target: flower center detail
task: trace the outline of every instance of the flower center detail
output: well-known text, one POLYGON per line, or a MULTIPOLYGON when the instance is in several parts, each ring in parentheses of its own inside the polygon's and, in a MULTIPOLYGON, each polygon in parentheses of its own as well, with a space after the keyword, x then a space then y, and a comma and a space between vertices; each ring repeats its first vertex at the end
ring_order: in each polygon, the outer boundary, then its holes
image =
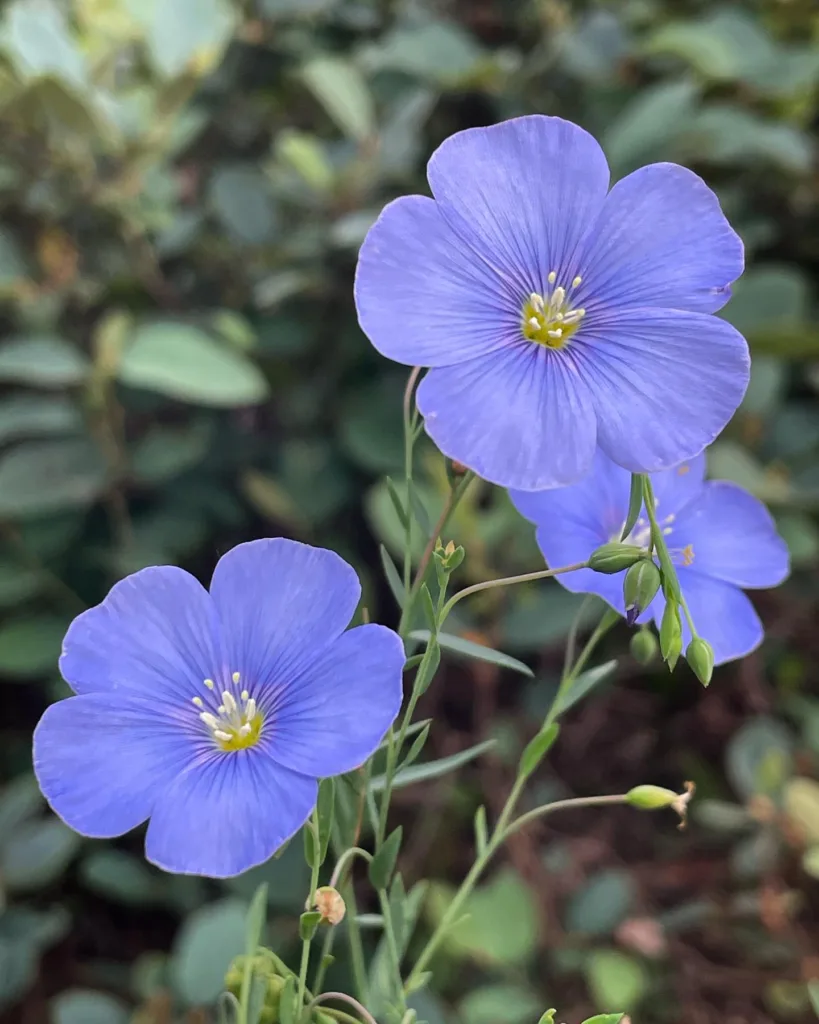
MULTIPOLYGON (((232 752, 252 747, 258 742, 263 722, 263 716, 254 699, 246 689, 241 690, 238 700, 232 691, 225 689, 221 695, 221 703, 212 710, 207 710, 205 702, 200 696, 192 697, 192 703, 200 710, 199 717, 206 727, 217 746, 225 752, 232 752)), ((203 683, 209 690, 214 691, 215 687, 213 680, 207 678, 203 683)), ((237 687, 241 680, 240 673, 234 672, 232 676, 233 682, 237 687)))
POLYGON ((523 304, 521 326, 523 335, 526 339, 552 349, 562 349, 577 329, 586 312, 582 307, 574 308, 571 297, 573 292, 582 282, 580 275, 573 279, 568 289, 561 286, 554 287, 557 277, 556 271, 551 271, 548 275, 547 280, 549 287, 545 296, 534 292, 529 295, 528 300, 523 304))

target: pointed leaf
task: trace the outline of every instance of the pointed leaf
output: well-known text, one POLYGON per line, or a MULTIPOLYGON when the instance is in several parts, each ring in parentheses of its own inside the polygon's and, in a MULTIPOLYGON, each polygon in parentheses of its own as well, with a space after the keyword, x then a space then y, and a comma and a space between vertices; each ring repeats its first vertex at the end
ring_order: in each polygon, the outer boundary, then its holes
POLYGON ((321 920, 321 913, 317 911, 308 911, 300 914, 299 925, 299 932, 301 940, 306 942, 312 939, 321 920))
POLYGON ((406 601, 406 591, 400 575, 386 547, 382 544, 379 549, 383 569, 388 583, 395 599, 401 609, 403 609, 406 601))
POLYGON ((555 709, 555 714, 560 715, 582 699, 598 685, 613 674, 618 664, 617 659, 613 659, 600 666, 588 670, 577 677, 572 687, 560 698, 555 709))
MULTIPOLYGON (((393 783, 393 789, 402 788, 409 785, 441 777, 452 772, 480 756, 495 746, 497 740, 489 739, 465 750, 447 757, 403 770, 396 773, 393 783)), ((385 785, 384 775, 372 778, 370 782, 370 790, 374 793, 382 792, 385 785)))
POLYGON ((426 583, 421 586, 420 593, 421 603, 425 618, 430 629, 432 635, 437 634, 438 628, 438 619, 436 610, 427 584, 426 583))
POLYGON ((370 881, 376 890, 385 890, 388 886, 394 870, 401 844, 403 830, 399 825, 387 838, 379 851, 373 858, 369 865, 368 873, 370 881))
POLYGON ((632 473, 631 479, 629 505, 626 519, 621 536, 621 540, 625 540, 633 530, 639 516, 643 503, 643 484, 641 475, 636 473, 632 473))
POLYGON ((319 838, 319 865, 323 864, 326 858, 332 832, 334 812, 335 790, 335 781, 332 777, 320 781, 317 803, 317 811, 319 838))
POLYGON ((397 516, 401 525, 405 531, 408 527, 408 517, 401 498, 398 492, 396 485, 390 477, 386 477, 385 481, 388 493, 397 516))
POLYGON ((432 638, 429 642, 428 646, 414 682, 413 689, 420 695, 425 693, 435 676, 440 664, 440 648, 436 639, 432 638))
POLYGON ((265 924, 266 916, 268 887, 267 883, 263 883, 257 888, 250 905, 247 916, 245 954, 249 957, 254 956, 257 949, 261 944, 262 932, 265 924))
POLYGON ((518 771, 518 777, 522 779, 528 778, 535 770, 553 745, 559 733, 559 726, 553 723, 538 733, 526 746, 521 756, 518 771))
MULTIPOLYGON (((439 633, 437 638, 440 645, 444 649, 461 656, 482 661, 515 671, 532 678, 534 674, 530 668, 522 662, 508 655, 493 649, 447 633, 439 633)), ((430 633, 426 630, 416 630, 410 633, 410 638, 422 641, 429 641, 430 633)))
POLYGON ((486 809, 484 805, 480 805, 475 813, 474 820, 474 825, 476 853, 479 857, 486 848, 488 841, 488 831, 487 824, 486 809))
POLYGON ((422 751, 429 735, 430 727, 428 723, 416 738, 409 750, 402 764, 402 768, 408 768, 418 757, 422 751))

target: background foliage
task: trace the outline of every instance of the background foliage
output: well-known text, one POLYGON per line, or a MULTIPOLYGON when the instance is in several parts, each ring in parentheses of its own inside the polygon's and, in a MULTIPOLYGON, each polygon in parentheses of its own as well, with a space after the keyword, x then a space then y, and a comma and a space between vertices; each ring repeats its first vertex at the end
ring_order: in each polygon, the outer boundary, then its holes
MULTIPOLYGON (((711 455, 711 473, 737 480, 769 502, 791 547, 795 573, 786 588, 758 600, 770 637, 763 651, 720 671, 705 694, 683 666, 672 679, 621 656, 569 718, 540 794, 610 792, 648 781, 677 788, 691 777, 699 794, 690 830, 629 811, 579 815, 519 836, 437 961, 435 988, 418 997, 418 1014, 432 1024, 526 1024, 555 1003, 569 1022, 597 1009, 623 1008, 645 1024, 810 1020, 807 981, 818 976, 816 911, 819 907, 819 692, 816 684, 819 473, 819 321, 817 317, 819 16, 814 0, 560 2, 553 0, 15 0, 0 5, 0 672, 4 709, 0 747, 0 1020, 62 1024, 199 1022, 242 938, 246 900, 260 877, 270 880, 270 942, 285 957, 294 946, 307 880, 299 848, 230 885, 161 875, 143 863, 139 838, 85 843, 45 812, 30 773, 30 733, 45 705, 67 692, 54 667, 67 623, 122 575, 150 563, 179 562, 206 579, 220 553, 243 538, 282 534, 336 548, 361 571, 371 617, 393 622, 396 610, 382 576, 377 545, 397 551, 401 536, 382 477, 401 467, 400 400, 405 374, 372 352, 355 321, 351 285, 357 247, 385 200, 424 188, 425 157, 451 131, 537 110, 579 121, 602 141, 617 177, 646 162, 670 159, 692 166, 714 186, 747 247, 749 268, 725 314, 750 338, 755 360, 748 399, 711 455)), ((518 662, 477 661, 455 650, 425 702, 435 720, 427 752, 439 758, 492 738, 491 750, 450 777, 399 791, 396 816, 405 829, 404 877, 434 879, 418 908, 421 931, 437 919, 471 856, 471 818, 480 801, 498 808, 522 744, 534 733, 559 671, 560 645, 578 605, 558 585, 542 585, 473 602, 456 622, 462 638, 507 650, 518 662)), ((532 570, 541 563, 530 531, 499 491, 484 487, 460 508, 452 531, 467 550, 461 581, 532 570)), ((434 517, 444 483, 442 460, 427 446, 416 500, 434 517)))

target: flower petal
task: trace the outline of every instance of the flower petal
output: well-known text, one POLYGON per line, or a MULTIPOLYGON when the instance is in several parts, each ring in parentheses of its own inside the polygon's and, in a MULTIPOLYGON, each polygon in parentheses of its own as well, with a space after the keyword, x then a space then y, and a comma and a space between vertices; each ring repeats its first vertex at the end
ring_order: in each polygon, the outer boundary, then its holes
POLYGON ((580 244, 598 217, 608 189, 609 171, 603 151, 593 137, 576 125, 556 117, 533 115, 505 121, 489 127, 468 129, 450 136, 433 154, 428 165, 428 180, 443 214, 461 238, 478 251, 490 253, 494 264, 515 284, 524 299, 531 291, 543 292, 549 272, 555 270, 559 284, 568 284, 576 272, 580 244))
POLYGON ((652 475, 651 480, 659 518, 663 519, 670 515, 676 516, 685 505, 701 494, 706 466, 706 460, 704 452, 677 465, 671 469, 652 475))
POLYGON ((225 673, 240 672, 246 686, 276 686, 298 674, 339 637, 351 619, 360 598, 360 586, 356 571, 334 552, 281 538, 252 541, 238 545, 224 555, 217 564, 211 584, 211 592, 222 626, 226 656, 225 673))
POLYGON ((457 363, 499 349, 520 338, 522 294, 495 271, 484 256, 473 251, 451 230, 433 199, 411 195, 389 203, 371 229, 361 248, 355 282, 355 298, 361 327, 377 350, 388 358, 407 365, 440 366, 457 363))
POLYGON ((347 632, 299 677, 285 684, 274 710, 270 754, 280 764, 299 773, 321 778, 341 774, 359 766, 375 751, 400 710, 402 695, 402 675, 405 656, 403 644, 396 633, 380 625, 364 625, 347 632))
MULTIPOLYGON (((730 584, 708 578, 689 570, 684 569, 679 572, 680 583, 693 620, 701 636, 711 644, 715 657, 715 665, 745 656, 759 646, 764 636, 763 626, 751 602, 743 592, 730 584)), ((654 608, 656 625, 659 629, 665 602, 659 596, 654 608)), ((683 651, 692 637, 683 614, 683 651)))
POLYGON ((587 307, 664 307, 711 313, 721 308, 730 298, 730 285, 743 273, 743 243, 724 217, 715 193, 693 172, 676 164, 664 163, 642 167, 617 183, 608 195, 581 264, 581 272, 594 299, 586 302, 587 307))
POLYGON ((152 811, 146 839, 146 858, 166 871, 220 878, 234 876, 268 860, 283 843, 298 830, 312 812, 317 796, 317 782, 279 766, 259 747, 227 754, 208 754, 192 764, 161 793, 152 811))
POLYGON ((118 836, 136 827, 147 819, 159 794, 165 790, 194 755, 194 747, 172 720, 163 720, 153 705, 130 694, 97 692, 69 698, 52 705, 45 712, 34 733, 34 770, 41 789, 52 809, 72 828, 83 835, 100 838, 118 836))
POLYGON ((737 408, 747 387, 749 376, 749 352, 744 338, 728 323, 708 315, 656 309, 626 309, 611 315, 588 317, 570 346, 594 399, 600 447, 616 462, 635 472, 653 472, 672 467, 700 453, 720 433, 737 408))
POLYGON ((571 483, 587 472, 595 451, 595 418, 588 390, 570 359, 531 342, 520 342, 510 349, 455 366, 430 370, 417 391, 417 405, 425 419, 426 430, 444 454, 470 468, 490 482, 523 490, 537 490, 571 483))
POLYGON ((137 693, 152 698, 186 700, 202 690, 202 681, 216 671, 221 661, 216 614, 209 595, 192 575, 174 566, 145 568, 115 584, 103 602, 78 616, 70 626, 63 643, 60 671, 77 693, 119 690, 137 693))
POLYGON ((716 481, 705 484, 700 496, 685 508, 674 524, 671 541, 675 547, 691 544, 695 556, 690 572, 706 575, 743 588, 772 587, 782 582, 789 573, 789 553, 786 543, 778 534, 773 520, 763 503, 736 485, 725 481, 716 481))

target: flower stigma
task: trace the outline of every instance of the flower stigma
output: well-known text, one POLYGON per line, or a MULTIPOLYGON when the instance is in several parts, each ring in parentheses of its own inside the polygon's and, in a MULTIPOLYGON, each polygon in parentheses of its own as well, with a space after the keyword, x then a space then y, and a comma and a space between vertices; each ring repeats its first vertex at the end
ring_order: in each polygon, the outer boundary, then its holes
POLYGON ((556 271, 551 271, 546 279, 549 287, 545 296, 533 291, 523 305, 521 326, 523 335, 526 339, 552 349, 562 349, 577 329, 586 312, 582 307, 574 308, 571 295, 582 282, 582 277, 576 276, 571 282, 568 288, 561 286, 554 287, 557 277, 556 271))
MULTIPOLYGON (((199 711, 199 718, 204 723, 217 746, 225 752, 233 752, 254 746, 259 740, 264 717, 247 689, 242 689, 238 698, 227 688, 221 695, 221 703, 212 710, 205 710, 205 701, 199 696, 192 697, 192 702, 199 711)), ((236 672, 232 674, 232 682, 238 686, 241 678, 240 673, 236 672)), ((215 688, 212 680, 206 679, 203 684, 212 692, 215 688)))

